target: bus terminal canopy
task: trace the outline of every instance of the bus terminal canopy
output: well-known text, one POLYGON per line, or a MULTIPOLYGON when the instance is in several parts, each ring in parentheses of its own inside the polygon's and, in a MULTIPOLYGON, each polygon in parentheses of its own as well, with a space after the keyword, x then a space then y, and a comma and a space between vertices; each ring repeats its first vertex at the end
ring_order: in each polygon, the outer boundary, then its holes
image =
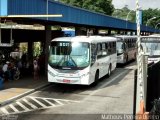
MULTIPOLYGON (((33 1, 27 0, 0 0, 0 15, 2 19, 9 18, 23 18, 22 21, 27 18, 27 21, 28 20, 42 20, 54 23, 59 23, 65 25, 78 25, 106 28, 118 29, 125 30, 131 30, 136 31, 136 23, 134 23, 124 20, 116 18, 99 13, 93 12, 83 9, 63 4, 59 2, 57 2, 53 0, 31 0, 33 1), (33 19, 28 19, 30 17, 33 19)), ((143 25, 141 25, 141 31, 144 32, 160 32, 160 30, 155 29, 150 27, 147 27, 143 25)))

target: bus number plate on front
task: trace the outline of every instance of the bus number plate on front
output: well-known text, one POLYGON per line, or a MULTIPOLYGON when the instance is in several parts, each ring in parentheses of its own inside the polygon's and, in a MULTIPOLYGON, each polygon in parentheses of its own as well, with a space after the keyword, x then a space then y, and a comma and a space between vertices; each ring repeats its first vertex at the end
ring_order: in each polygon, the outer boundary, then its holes
POLYGON ((70 83, 72 81, 65 79, 63 79, 63 82, 66 83, 70 83))

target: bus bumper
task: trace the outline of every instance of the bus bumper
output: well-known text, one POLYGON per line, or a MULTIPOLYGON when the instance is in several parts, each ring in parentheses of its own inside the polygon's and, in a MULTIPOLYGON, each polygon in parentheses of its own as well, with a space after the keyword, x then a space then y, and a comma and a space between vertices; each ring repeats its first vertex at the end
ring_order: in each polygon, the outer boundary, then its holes
POLYGON ((55 76, 53 77, 52 75, 48 74, 48 82, 58 83, 69 84, 85 85, 89 85, 92 83, 90 82, 89 81, 89 75, 82 78, 83 77, 73 77, 75 78, 69 77, 65 77, 55 76))

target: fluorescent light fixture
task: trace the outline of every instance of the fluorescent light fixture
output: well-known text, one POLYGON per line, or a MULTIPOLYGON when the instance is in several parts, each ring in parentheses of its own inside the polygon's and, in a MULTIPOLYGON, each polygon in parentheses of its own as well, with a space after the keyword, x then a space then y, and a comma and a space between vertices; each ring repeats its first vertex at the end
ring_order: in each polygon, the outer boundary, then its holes
POLYGON ((48 15, 10 15, 4 16, 0 16, 0 18, 7 18, 5 17, 12 18, 20 18, 20 17, 24 18, 33 17, 33 18, 38 17, 63 17, 62 14, 53 14, 55 15, 50 14, 48 15))

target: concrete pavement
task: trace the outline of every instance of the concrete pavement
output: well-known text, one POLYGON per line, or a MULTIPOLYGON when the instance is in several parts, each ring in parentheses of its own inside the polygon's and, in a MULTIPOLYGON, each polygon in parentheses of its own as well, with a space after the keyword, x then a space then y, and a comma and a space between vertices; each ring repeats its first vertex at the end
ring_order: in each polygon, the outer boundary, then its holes
POLYGON ((22 97, 31 93, 48 85, 50 84, 47 82, 47 78, 43 76, 38 79, 39 80, 34 80, 33 77, 27 77, 18 79, 20 80, 11 81, 7 81, 4 83, 4 87, 1 91, 0 89, 0 106, 6 105, 7 104, 13 101, 22 97))

